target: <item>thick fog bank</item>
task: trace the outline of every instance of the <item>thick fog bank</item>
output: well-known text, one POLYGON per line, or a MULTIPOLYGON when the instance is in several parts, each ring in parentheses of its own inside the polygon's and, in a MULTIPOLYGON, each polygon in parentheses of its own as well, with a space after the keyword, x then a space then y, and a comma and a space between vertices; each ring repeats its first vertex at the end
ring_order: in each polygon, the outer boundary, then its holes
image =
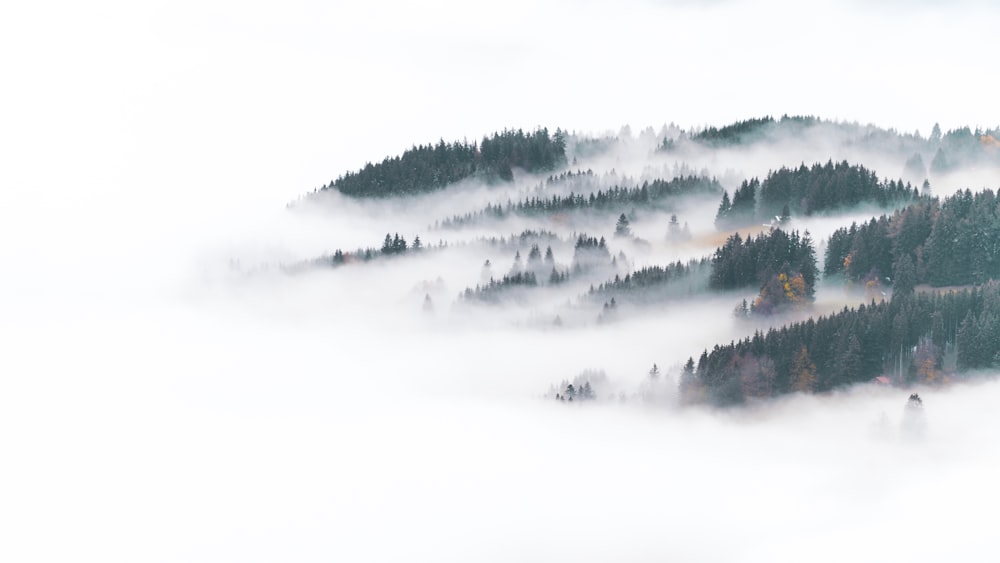
POLYGON ((127 308, 68 308, 60 329, 45 336, 61 343, 59 354, 49 353, 40 335, 6 353, 10 365, 22 366, 1 400, 7 468, 4 481, 6 548, 23 562, 62 559, 219 561, 325 560, 548 561, 553 559, 661 561, 664 557, 698 561, 786 559, 808 552, 814 561, 905 559, 909 560, 974 559, 990 548, 991 531, 982 509, 1000 500, 989 485, 1000 463, 993 423, 1000 387, 993 379, 941 389, 916 389, 924 399, 924 433, 904 430, 904 391, 866 387, 822 397, 790 397, 760 408, 720 412, 627 404, 567 405, 537 398, 548 383, 589 366, 605 368, 611 376, 637 381, 658 355, 647 351, 685 349, 734 330, 718 326, 710 305, 684 310, 683 323, 664 320, 625 324, 626 338, 598 329, 560 333, 523 333, 506 326, 438 326, 415 313, 388 316, 389 307, 337 295, 334 274, 308 282, 280 280, 214 294, 211 304, 185 298, 127 308), (295 307, 305 291, 313 307, 295 307), (933 521, 935 533, 914 534, 933 521))

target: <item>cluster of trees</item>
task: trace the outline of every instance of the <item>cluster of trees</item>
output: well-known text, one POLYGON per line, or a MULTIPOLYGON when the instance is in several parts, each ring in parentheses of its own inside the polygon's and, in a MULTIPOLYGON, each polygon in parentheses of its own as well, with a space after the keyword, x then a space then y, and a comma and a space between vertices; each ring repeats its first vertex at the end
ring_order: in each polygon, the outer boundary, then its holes
POLYGON ((810 167, 801 164, 798 168, 782 168, 769 174, 762 183, 755 178, 743 182, 730 200, 728 193, 724 194, 717 213, 716 223, 719 228, 734 228, 793 214, 807 215, 867 203, 876 204, 882 207, 907 204, 919 199, 919 191, 908 183, 900 181, 880 181, 875 173, 859 165, 851 165, 844 161, 836 163, 829 161, 825 164, 816 163, 810 167))
POLYGON ((968 190, 961 191, 941 201, 925 199, 893 214, 837 230, 830 237, 824 259, 824 271, 827 276, 842 275, 850 282, 878 287, 884 279, 891 282, 895 292, 908 292, 916 284, 926 283, 937 287, 951 285, 979 284, 992 279, 1000 279, 1000 196, 988 189, 974 194, 968 190))
POLYGON ((539 184, 538 189, 550 188, 557 185, 571 183, 575 185, 581 183, 587 184, 597 182, 598 178, 591 168, 585 171, 579 170, 575 172, 571 170, 556 174, 551 175, 545 180, 544 184, 539 184))
POLYGON ((515 203, 509 201, 505 204, 489 204, 481 210, 451 217, 440 222, 440 226, 446 228, 458 227, 489 218, 502 219, 511 215, 525 216, 546 215, 579 211, 619 211, 625 208, 634 206, 655 207, 668 203, 670 199, 681 196, 698 195, 716 195, 724 190, 715 178, 687 176, 666 180, 659 179, 633 187, 623 187, 615 186, 605 190, 598 190, 586 196, 572 193, 566 196, 554 195, 549 198, 531 196, 515 203))
POLYGON ((717 248, 712 259, 709 286, 714 289, 737 289, 751 286, 763 287, 774 278, 783 273, 792 276, 801 275, 805 286, 805 296, 810 300, 814 295, 818 271, 814 250, 808 230, 801 237, 796 230, 789 233, 781 229, 773 229, 756 237, 749 236, 744 240, 738 232, 730 236, 722 247, 717 248))
POLYGON ((521 233, 508 236, 502 235, 501 236, 481 237, 477 240, 484 244, 491 246, 510 247, 522 248, 532 243, 559 241, 559 235, 551 231, 535 229, 525 229, 521 233))
POLYGON ((555 400, 568 402, 593 400, 597 398, 599 390, 608 387, 608 379, 604 370, 587 369, 582 372, 571 381, 564 380, 556 387, 550 387, 547 396, 555 400))
POLYGON ((381 248, 368 247, 346 252, 338 248, 333 254, 322 257, 318 261, 333 266, 337 266, 347 263, 358 261, 369 261, 380 257, 404 254, 410 252, 423 250, 424 246, 418 234, 413 240, 412 245, 408 245, 406 239, 398 234, 392 235, 387 233, 381 248))
POLYGON ((689 141, 713 148, 720 148, 752 143, 758 141, 763 140, 780 132, 790 135, 800 132, 804 128, 823 123, 830 124, 812 116, 792 116, 784 115, 777 121, 773 117, 753 118, 736 122, 719 128, 712 126, 697 132, 688 137, 682 133, 677 139, 670 137, 664 137, 659 149, 663 151, 668 151, 678 147, 689 141))
POLYGON ((1000 285, 992 283, 979 288, 947 293, 910 294, 844 311, 836 314, 754 334, 741 341, 715 347, 702 353, 696 366, 690 358, 680 385, 688 401, 703 401, 718 405, 738 404, 752 398, 764 398, 795 391, 808 392, 824 391, 851 384, 870 381, 881 374, 903 382, 942 382, 946 352, 957 350, 957 367, 962 370, 1000 366, 1000 339, 995 338, 1000 326, 1000 285))
POLYGON ((509 275, 520 273, 530 273, 537 279, 545 279, 542 277, 546 274, 549 284, 557 284, 568 280, 569 273, 557 265, 555 259, 551 246, 547 247, 543 256, 538 244, 532 244, 528 254, 527 262, 522 266, 519 250, 515 256, 514 262, 509 275))
POLYGON ((590 289, 588 293, 591 296, 599 296, 614 295, 620 298, 627 297, 632 301, 649 301, 667 295, 685 295, 707 287, 706 280, 711 261, 707 258, 693 259, 686 263, 679 261, 662 266, 648 266, 622 276, 616 274, 613 279, 590 289))
POLYGON ((727 125, 720 128, 709 127, 691 136, 692 140, 715 147, 740 144, 760 138, 766 129, 776 122, 770 115, 762 118, 753 118, 727 125))
POLYGON ((578 387, 571 383, 566 384, 562 392, 555 395, 555 399, 559 401, 564 401, 573 402, 574 400, 581 401, 594 400, 596 396, 589 382, 585 382, 578 387))
POLYGON ((778 120, 768 117, 743 120, 721 127, 710 127, 687 136, 682 130, 678 135, 664 136, 659 150, 671 150, 692 142, 712 148, 751 144, 759 141, 795 137, 810 127, 823 127, 823 135, 839 135, 846 145, 867 148, 889 148, 904 151, 914 151, 907 161, 908 179, 919 182, 926 177, 929 168, 922 163, 929 162, 930 174, 944 173, 963 166, 983 162, 1000 163, 1000 142, 1000 129, 990 129, 962 127, 943 133, 939 125, 935 124, 929 136, 924 137, 918 133, 907 133, 855 123, 829 121, 810 116, 785 116, 778 120))
MULTIPOLYGON (((760 181, 756 178, 744 180, 740 187, 735 190, 731 201, 728 192, 724 192, 716 215, 715 224, 717 228, 724 230, 753 224, 757 221, 756 210, 756 195, 760 187, 760 181)), ((783 211, 783 216, 788 212, 787 207, 783 211)))
POLYGON ((604 237, 597 238, 583 234, 579 234, 574 247, 573 265, 572 267, 574 272, 580 272, 596 266, 609 264, 611 256, 604 237))
POLYGON ((382 197, 426 193, 467 178, 476 177, 489 181, 512 181, 512 168, 521 168, 530 172, 552 170, 565 164, 566 135, 558 128, 553 136, 545 128, 529 133, 519 130, 507 130, 483 138, 479 144, 464 142, 447 143, 442 140, 435 145, 416 146, 396 157, 388 158, 377 164, 369 163, 359 171, 346 173, 322 188, 326 190, 335 189, 346 195, 361 197, 382 197))
POLYGON ((518 272, 505 275, 499 280, 491 278, 487 283, 475 286, 475 288, 466 288, 461 297, 466 300, 470 301, 474 300, 483 302, 496 303, 500 301, 502 296, 511 289, 517 287, 536 287, 538 284, 535 274, 531 272, 518 272))
POLYGON ((516 251, 513 263, 508 273, 498 279, 494 278, 492 271, 492 265, 489 260, 485 261, 481 275, 482 283, 473 288, 467 288, 460 296, 466 299, 488 302, 498 302, 503 293, 514 287, 535 287, 541 285, 540 280, 547 280, 548 285, 562 284, 570 278, 569 272, 563 267, 557 264, 551 246, 547 246, 543 256, 540 246, 536 243, 532 243, 526 261, 522 261, 520 250, 516 251))
POLYGON ((928 140, 928 149, 935 152, 930 162, 929 172, 933 174, 943 174, 961 167, 984 161, 990 161, 995 164, 1000 164, 1000 144, 996 143, 1000 135, 1000 130, 994 129, 983 130, 978 128, 974 131, 968 127, 964 127, 949 131, 942 135, 940 128, 936 123, 928 140))
POLYGON ((983 369, 1000 367, 1000 296, 1000 291, 996 282, 984 286, 976 293, 981 301, 977 307, 972 307, 959 326, 956 336, 958 367, 965 369, 983 369))

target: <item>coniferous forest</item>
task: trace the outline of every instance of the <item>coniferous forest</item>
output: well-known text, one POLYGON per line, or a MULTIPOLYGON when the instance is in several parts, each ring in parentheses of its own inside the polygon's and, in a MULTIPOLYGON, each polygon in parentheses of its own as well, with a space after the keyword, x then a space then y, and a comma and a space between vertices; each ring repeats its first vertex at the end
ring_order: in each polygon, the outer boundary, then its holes
POLYGON ((415 146, 397 157, 387 157, 377 165, 369 163, 358 171, 345 173, 322 188, 324 190, 336 190, 346 195, 357 197, 386 197, 426 193, 469 178, 479 178, 490 182, 499 181, 508 182, 513 179, 513 168, 520 168, 530 172, 549 171, 565 163, 565 134, 558 129, 551 137, 547 129, 526 133, 521 130, 500 132, 483 138, 478 144, 465 141, 448 143, 442 140, 435 144, 415 146))
MULTIPOLYGON (((420 228, 432 243, 398 234, 413 227, 388 224, 382 245, 329 252, 318 258, 282 266, 287 272, 334 267, 391 267, 400 256, 416 261, 456 255, 470 262, 461 287, 442 295, 445 279, 417 284, 424 314, 497 315, 524 312, 518 325, 544 331, 601 330, 612 341, 633 322, 666 322, 697 303, 720 303, 713 322, 730 327, 727 340, 705 340, 704 350, 660 359, 675 362, 673 391, 679 404, 739 405, 793 393, 824 393, 862 383, 904 387, 953 383, 976 370, 1000 367, 1000 297, 1000 199, 991 188, 961 187, 962 171, 1000 165, 997 130, 932 130, 928 137, 815 117, 759 118, 687 131, 675 126, 594 136, 559 129, 507 130, 470 141, 421 145, 337 178, 313 195, 334 191, 352 199, 414 197, 433 192, 450 194, 420 215, 435 218, 420 228), (843 149, 808 162, 784 162, 782 147, 817 141, 843 149), (747 170, 716 166, 721 154, 747 170), (760 163, 746 156, 770 152, 777 157, 760 163), (480 192, 478 207, 465 194, 472 189, 480 192), (461 201, 466 210, 455 212, 449 200, 461 201)), ((612 386, 606 372, 594 366, 550 393, 559 400, 596 400, 612 386)), ((700 317, 694 326, 711 326, 713 319, 700 317)), ((646 375, 660 382, 659 366, 646 375)))

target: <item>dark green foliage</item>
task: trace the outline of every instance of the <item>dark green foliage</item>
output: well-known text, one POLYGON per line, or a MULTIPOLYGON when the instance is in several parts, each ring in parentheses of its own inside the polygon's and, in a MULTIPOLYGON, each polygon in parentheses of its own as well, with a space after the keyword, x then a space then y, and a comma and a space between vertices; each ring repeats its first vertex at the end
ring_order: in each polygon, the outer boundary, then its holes
POLYGON ((805 215, 852 207, 866 202, 884 207, 909 203, 917 199, 918 194, 914 188, 899 181, 881 182, 873 172, 860 165, 851 165, 844 161, 835 164, 829 161, 823 165, 817 163, 807 168, 804 164, 797 168, 783 168, 769 174, 759 189, 757 219, 767 220, 780 214, 784 206, 788 205, 792 214, 805 215))
POLYGON ((725 229, 748 225, 755 222, 756 202, 756 195, 760 185, 759 179, 745 180, 740 187, 735 190, 731 203, 729 201, 728 194, 725 194, 719 208, 715 223, 718 228, 725 229))
POLYGON ((717 227, 722 228, 728 226, 728 217, 732 208, 731 200, 728 192, 724 192, 718 209, 715 223, 717 227))
MULTIPOLYGON (((413 246, 409 248, 405 239, 398 234, 392 235, 387 232, 381 248, 360 248, 353 251, 344 251, 340 249, 335 250, 332 256, 326 255, 310 262, 316 264, 334 266, 334 267, 349 263, 361 261, 366 262, 378 258, 405 254, 410 251, 418 251, 426 247, 420 241, 419 236, 415 237, 413 246)), ((295 266, 290 269, 295 270, 299 266, 295 266)))
POLYGON ((771 172, 762 183, 755 179, 746 181, 736 190, 730 204, 728 194, 724 196, 717 213, 716 224, 721 230, 750 225, 756 222, 768 223, 777 218, 784 220, 793 214, 806 215, 850 207, 863 203, 875 204, 881 207, 907 204, 919 198, 916 189, 899 181, 880 182, 874 173, 859 165, 849 165, 846 161, 835 164, 831 160, 824 165, 816 164, 810 167, 784 168, 771 172))
POLYGON ((711 146, 717 147, 740 144, 753 141, 762 137, 766 128, 774 124, 775 120, 769 116, 762 118, 756 118, 738 122, 720 128, 710 127, 691 136, 692 140, 711 146))
MULTIPOLYGON (((932 363, 940 364, 944 349, 949 346, 957 347, 960 370, 1000 366, 1000 285, 992 282, 977 289, 938 294, 919 294, 844 310, 836 314, 761 332, 740 341, 706 350, 698 364, 695 382, 689 382, 688 387, 705 391, 704 400, 719 405, 738 403, 746 398, 747 381, 759 383, 760 364, 769 362, 774 371, 769 396, 792 392, 795 360, 804 348, 815 367, 815 390, 822 391, 871 380, 882 373, 895 377, 899 365, 912 366, 912 356, 923 339, 928 337, 920 353, 936 354, 932 363)), ((903 378, 914 377, 914 367, 907 367, 903 378)))
POLYGON ((498 204, 488 205, 480 211, 455 216, 441 221, 440 226, 446 228, 465 226, 487 218, 502 219, 511 215, 526 216, 547 215, 580 211, 620 213, 637 206, 648 208, 663 208, 669 205, 672 199, 681 196, 704 195, 715 195, 722 192, 722 186, 714 179, 692 176, 687 176, 668 180, 655 180, 630 188, 616 186, 605 190, 598 190, 588 196, 572 193, 566 196, 554 195, 550 198, 530 197, 516 203, 498 204))
POLYGON ((379 164, 368 164, 359 171, 347 173, 324 186, 323 190, 335 189, 346 195, 358 197, 380 197, 426 193, 470 177, 477 177, 489 181, 512 181, 512 168, 521 168, 530 172, 551 170, 565 164, 565 135, 559 130, 551 137, 546 128, 527 134, 520 130, 495 133, 490 137, 484 137, 479 144, 463 142, 447 143, 442 140, 435 145, 420 145, 406 151, 399 157, 386 158, 379 164))
POLYGON ((914 263, 911 257, 907 254, 904 254, 899 260, 895 261, 893 270, 892 281, 894 297, 897 297, 913 293, 916 282, 916 271, 914 263))
POLYGON ((695 292, 702 291, 708 287, 707 281, 710 264, 708 257, 683 263, 679 261, 665 266, 649 266, 624 275, 616 274, 614 278, 595 287, 591 286, 588 295, 602 299, 610 295, 622 300, 640 303, 647 303, 667 298, 688 296, 695 292))
POLYGON ((965 369, 980 369, 995 368, 1000 366, 1000 299, 996 298, 996 284, 990 286, 993 290, 992 295, 988 289, 983 292, 984 296, 981 308, 977 311, 971 309, 962 322, 957 332, 958 366, 965 369))
MULTIPOLYGON (((924 200, 897 212, 890 218, 886 216, 836 231, 831 236, 824 261, 826 275, 844 275, 848 281, 855 282, 890 275, 901 265, 900 261, 905 257, 913 264, 914 284, 926 283, 935 286, 978 284, 991 279, 1000 279, 1000 200, 992 190, 986 190, 974 194, 966 189, 942 201, 924 200)), ((903 265, 904 273, 910 266, 903 265)))
POLYGON ((390 238, 390 235, 387 233, 380 252, 385 255, 398 254, 403 253, 407 251, 407 243, 405 239, 400 237, 397 232, 394 237, 390 238))
POLYGON ((622 276, 616 275, 614 279, 591 288, 589 295, 605 299, 610 295, 622 300, 628 300, 632 302, 650 302, 669 297, 682 297, 707 288, 707 275, 710 269, 710 260, 706 258, 690 260, 687 264, 680 261, 663 266, 654 266, 646 267, 622 276))
POLYGON ((815 253, 807 231, 803 237, 796 230, 790 234, 780 229, 774 229, 755 238, 751 236, 744 241, 738 233, 729 237, 724 245, 716 250, 712 260, 710 282, 710 287, 714 289, 735 289, 747 287, 760 288, 769 282, 773 276, 783 273, 790 275, 802 274, 806 287, 807 297, 812 298, 815 291, 815 283, 818 272, 815 260, 815 253))

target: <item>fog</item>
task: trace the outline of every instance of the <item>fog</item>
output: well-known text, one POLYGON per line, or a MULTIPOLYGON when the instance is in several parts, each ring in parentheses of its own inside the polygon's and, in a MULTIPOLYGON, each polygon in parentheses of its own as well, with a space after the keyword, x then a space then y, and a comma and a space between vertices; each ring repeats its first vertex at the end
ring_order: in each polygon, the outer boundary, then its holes
MULTIPOLYGON (((926 408, 924 432, 906 432, 906 391, 868 386, 720 411, 644 396, 654 362, 668 382, 687 358, 794 317, 751 323, 733 318, 732 308, 753 291, 673 296, 645 306, 623 303, 619 317, 599 323, 602 301, 585 293, 615 275, 612 269, 590 270, 563 284, 507 293, 498 304, 470 303, 459 295, 482 282, 484 260, 501 276, 532 243, 510 242, 526 229, 549 230, 556 265, 571 269, 577 235, 604 236, 621 272, 708 256, 726 237, 712 226, 718 198, 676 200, 656 211, 637 210, 630 238, 613 237, 617 213, 574 214, 565 222, 517 216, 456 229, 434 228, 435 221, 530 195, 564 193, 568 186, 538 187, 547 177, 516 170, 514 184, 467 183, 397 203, 306 196, 333 178, 419 143, 475 138, 508 127, 559 126, 582 137, 617 136, 609 152, 580 156, 570 170, 593 170, 604 189, 686 171, 715 177, 730 193, 744 179, 784 166, 848 159, 895 179, 912 152, 898 146, 857 146, 820 131, 741 149, 660 153, 661 134, 766 115, 805 114, 908 131, 995 125, 996 77, 989 48, 965 48, 967 37, 991 37, 996 8, 980 3, 923 2, 911 10, 828 2, 819 29, 814 11, 784 2, 630 2, 619 10, 597 3, 515 3, 489 10, 447 0, 423 7, 396 2, 346 6, 300 2, 277 8, 228 2, 14 6, 2 8, 0 43, 9 87, 0 96, 4 163, 0 170, 0 453, 0 559, 7 561, 552 561, 979 560, 993 547, 988 508, 997 502, 996 373, 947 388, 918 388, 926 408), (425 241, 424 252, 331 268, 313 262, 336 251, 380 246, 387 232, 425 241), (604 370, 607 395, 589 404, 564 404, 546 397, 549 388, 588 370, 604 370), (668 220, 673 213, 691 228, 688 241, 667 238, 668 220)), ((820 258, 830 232, 884 211, 853 209, 822 217, 794 217, 788 228, 811 232, 820 258)), ((995 169, 974 169, 931 180, 933 194, 1000 185, 995 169)), ((807 314, 824 314, 866 299, 825 283, 807 314)))

